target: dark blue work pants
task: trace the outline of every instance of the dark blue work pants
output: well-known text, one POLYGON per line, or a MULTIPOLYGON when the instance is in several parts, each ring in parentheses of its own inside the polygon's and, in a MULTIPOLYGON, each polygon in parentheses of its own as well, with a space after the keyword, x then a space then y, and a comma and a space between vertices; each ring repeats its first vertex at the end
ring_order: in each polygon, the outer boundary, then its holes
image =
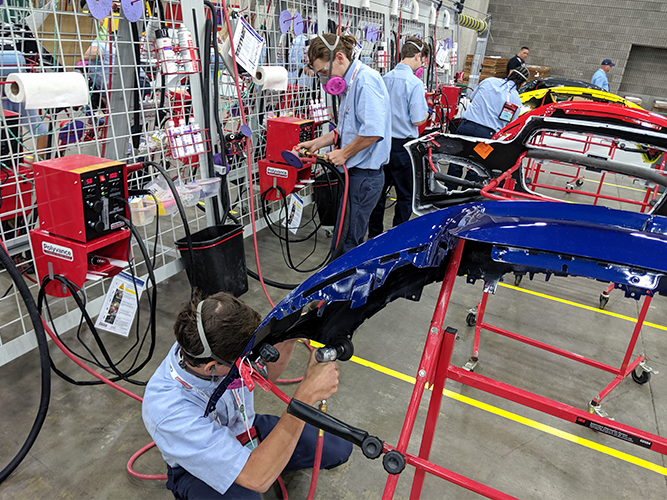
MULTIPOLYGON (((382 168, 376 169, 370 169, 350 168, 348 174, 349 178, 348 191, 349 221, 347 235, 342 246, 342 250, 337 256, 341 255, 363 243, 368 229, 369 218, 382 193, 384 182, 384 172, 382 168)), ((341 213, 339 212, 336 226, 334 230, 332 245, 332 252, 335 248, 338 232, 338 226, 341 222, 341 213)), ((342 189, 338 211, 342 210, 342 198, 344 192, 342 189)))
POLYGON ((396 186, 396 201, 392 226, 395 227, 404 222, 408 221, 412 213, 413 176, 412 165, 409 153, 404 147, 405 143, 414 139, 399 139, 393 138, 389 163, 384 166, 384 172, 385 176, 383 192, 370 216, 368 232, 368 237, 372 238, 384 232, 384 213, 386 205, 386 194, 392 184, 396 186))
POLYGON ((484 126, 475 122, 463 119, 459 125, 457 129, 456 134, 466 136, 484 138, 491 138, 495 134, 495 130, 489 127, 484 126))
MULTIPOLYGON (((260 500, 260 494, 234 483, 223 495, 219 492, 181 467, 169 468, 166 486, 174 495, 175 499, 190 500, 260 500)), ((313 467, 318 429, 306 423, 293 454, 284 471, 294 471, 313 467)), ((329 469, 339 466, 347 461, 352 451, 352 444, 338 437, 325 433, 324 437, 322 457, 320 469, 329 469)), ((261 437, 266 437, 279 421, 279 417, 272 415, 261 415, 257 414, 254 423, 261 437)))

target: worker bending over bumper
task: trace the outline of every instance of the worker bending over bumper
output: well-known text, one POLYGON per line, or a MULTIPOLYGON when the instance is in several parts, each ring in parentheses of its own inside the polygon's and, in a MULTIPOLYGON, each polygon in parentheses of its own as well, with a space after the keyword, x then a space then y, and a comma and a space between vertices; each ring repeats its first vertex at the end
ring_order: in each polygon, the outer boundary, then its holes
POLYGON ((384 231, 384 213, 386 202, 386 196, 391 185, 395 185, 397 199, 394 210, 393 227, 409 220, 412 210, 413 175, 411 159, 403 144, 419 136, 418 127, 427 121, 428 109, 423 82, 415 75, 415 71, 422 67, 430 52, 427 44, 416 37, 408 37, 401 49, 401 62, 383 77, 391 102, 392 144, 389 163, 383 167, 385 177, 383 193, 370 216, 368 238, 375 237, 384 231))
MULTIPOLYGON (((341 96, 336 129, 316 139, 298 144, 297 149, 306 149, 311 153, 335 144, 338 148, 326 154, 325 159, 338 167, 342 173, 344 164, 349 173, 348 197, 349 209, 349 228, 345 239, 337 254, 345 253, 363 242, 365 238, 370 214, 380 198, 384 184, 383 166, 388 162, 391 148, 391 117, 389 96, 380 74, 358 60, 352 60, 352 54, 356 39, 348 35, 323 34, 312 40, 309 45, 308 56, 310 68, 317 74, 326 92, 341 96)), ((345 216, 339 210, 337 225, 342 224, 345 216)), ((334 235, 333 249, 337 243, 334 235)))
MULTIPOLYGON (((281 416, 255 414, 252 394, 240 379, 231 384, 218 402, 215 411, 204 417, 204 411, 211 395, 240 355, 261 320, 258 313, 231 295, 221 292, 202 300, 196 298, 185 304, 178 316, 174 328, 177 341, 149 381, 145 392, 142 410, 145 425, 168 465, 167 487, 178 499, 260 499, 259 493, 267 490, 284 470, 297 470, 313 466, 318 430, 286 412, 281 416)), ((317 364, 312 356, 303 380, 296 389, 293 397, 311 406, 317 401, 329 398, 337 389, 339 372, 335 362, 317 364)), ((329 469, 347 462, 353 445, 337 437, 325 434, 321 468, 329 469)), ((294 346, 294 340, 280 344, 281 357, 278 362, 268 365, 269 377, 275 380, 286 365, 294 346)))

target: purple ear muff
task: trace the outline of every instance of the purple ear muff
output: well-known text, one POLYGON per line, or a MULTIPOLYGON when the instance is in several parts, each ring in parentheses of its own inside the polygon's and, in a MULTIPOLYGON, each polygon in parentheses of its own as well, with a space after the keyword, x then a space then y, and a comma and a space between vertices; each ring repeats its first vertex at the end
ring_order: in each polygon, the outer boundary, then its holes
POLYGON ((423 67, 419 67, 414 73, 416 77, 421 79, 423 75, 424 71, 424 69, 423 67))
POLYGON ((343 77, 336 76, 332 76, 323 87, 325 92, 331 95, 338 95, 345 91, 347 83, 343 77))

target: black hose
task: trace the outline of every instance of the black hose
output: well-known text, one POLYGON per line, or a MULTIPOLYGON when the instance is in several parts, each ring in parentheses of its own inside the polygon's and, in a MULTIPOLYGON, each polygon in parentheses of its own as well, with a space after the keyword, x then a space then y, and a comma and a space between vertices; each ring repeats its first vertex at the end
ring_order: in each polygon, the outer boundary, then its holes
MULTIPOLYGON (((206 79, 210 72, 211 44, 211 37, 212 21, 206 18, 205 24, 204 39, 202 61, 202 73, 200 79, 202 98, 202 103, 204 110, 204 127, 209 134, 211 133, 210 108, 210 94, 206 79)), ((212 143, 207 152, 208 167, 209 169, 208 173, 209 177, 215 177, 214 163, 215 161, 212 143)), ((221 224, 221 218, 216 197, 212 201, 214 221, 216 225, 221 224)), ((195 31, 196 34, 198 30, 196 21, 197 16, 193 15, 195 31)), ((216 107, 215 114, 217 115, 218 111, 216 107)), ((216 52, 216 62, 217 60, 217 50, 216 52)), ((196 37, 197 42, 198 44, 198 37, 196 37)))
MULTIPOLYGON (((158 163, 150 161, 145 161, 143 165, 150 165, 156 168, 165 179, 171 191, 177 205, 179 213, 183 223, 189 252, 189 258, 192 271, 192 279, 195 279, 194 251, 192 243, 192 239, 184 207, 181 202, 180 197, 171 178, 163 167, 158 163)), ((196 283, 191 283, 193 290, 196 286, 196 283)))
MULTIPOLYGON (((104 358, 112 372, 117 376, 117 380, 123 380, 137 385, 137 382, 129 378, 131 375, 121 372, 112 360, 101 339, 94 325, 94 323, 86 311, 85 304, 82 302, 77 289, 73 283, 65 277, 60 275, 55 275, 54 279, 65 285, 77 304, 82 313, 87 324, 104 358)), ((38 307, 40 311, 45 297, 45 291, 46 285, 52 281, 48 275, 43 278, 38 298, 38 307)), ((51 366, 57 374, 70 383, 76 383, 58 370, 51 361, 51 366)), ((100 384, 104 382, 97 380, 90 384, 100 384)))
POLYGON ((24 459, 35 442, 45 420, 50 402, 51 380, 48 345, 44 328, 31 292, 4 246, 0 243, 0 260, 15 284, 27 308, 36 336, 40 356, 41 378, 41 389, 39 409, 27 438, 19 451, 5 468, 0 471, 0 484, 2 484, 24 459))
MULTIPOLYGON (((215 49, 213 86, 214 90, 214 115, 217 133, 220 143, 220 150, 223 163, 223 167, 226 171, 226 150, 225 137, 218 110, 219 96, 219 83, 218 79, 219 67, 219 59, 217 51, 215 49)), ((223 209, 222 218, 220 224, 224 224, 230 210, 231 200, 230 201, 227 180, 227 174, 222 176, 220 187, 220 192, 223 209)), ((205 0, 204 3, 210 10, 212 19, 217 19, 217 9, 211 1, 205 0)), ((213 42, 217 47, 217 42, 215 39, 215 29, 211 20, 207 19, 206 26, 212 33, 213 42)), ((215 172, 213 164, 209 162, 209 176, 214 178, 215 172)), ((210 54, 208 60, 210 65, 210 54)))
MULTIPOLYGON (((278 282, 265 278, 263 278, 264 283, 275 288, 286 290, 291 290, 295 289, 299 285, 293 284, 287 284, 278 282)), ((252 278, 259 281, 259 275, 253 271, 247 268, 247 274, 252 278)))
MULTIPOLYGON (((289 244, 294 243, 303 242, 308 240, 314 235, 316 236, 319 226, 312 232, 307 237, 296 240, 290 241, 289 236, 289 229, 286 224, 285 230, 286 234, 284 238, 280 233, 276 233, 268 216, 266 208, 266 191, 261 195, 264 215, 267 225, 273 234, 278 237, 281 242, 281 249, 283 240, 286 246, 286 263, 289 268, 297 272, 306 273, 312 272, 321 268, 330 261, 331 252, 328 252, 324 260, 319 264, 312 268, 303 270, 293 263, 289 244)), ((285 191, 280 185, 275 188, 281 195, 281 197, 287 218, 288 207, 287 202, 287 195, 285 191)), ((304 259, 299 265, 306 261, 304 259)), ((285 252, 283 252, 283 256, 285 257, 285 252)))
POLYGON ((138 29, 136 23, 130 23, 132 42, 134 51, 135 65, 135 70, 133 73, 133 91, 132 95, 134 114, 131 136, 132 146, 134 150, 138 149, 140 144, 142 124, 140 97, 139 65, 141 60, 140 51, 140 39, 138 29))

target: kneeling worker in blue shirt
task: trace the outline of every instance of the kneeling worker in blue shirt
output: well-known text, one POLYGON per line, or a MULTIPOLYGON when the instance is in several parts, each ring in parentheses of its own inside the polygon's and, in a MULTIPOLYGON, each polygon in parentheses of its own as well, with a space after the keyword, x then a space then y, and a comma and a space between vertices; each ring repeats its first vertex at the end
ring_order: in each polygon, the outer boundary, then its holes
MULTIPOLYGON (((346 238, 334 256, 345 253, 363 242, 367 232, 370 213, 376 205, 382 193, 384 182, 383 166, 388 162, 391 148, 391 117, 389 96, 380 74, 358 60, 352 60, 352 54, 356 41, 354 37, 347 35, 322 34, 311 40, 308 51, 309 66, 317 74, 324 89, 329 94, 341 96, 336 130, 328 133, 314 140, 297 144, 298 149, 304 148, 313 153, 322 148, 336 144, 339 148, 326 154, 326 159, 343 171, 342 166, 346 164, 349 174, 348 198, 349 208, 349 227, 346 238)), ((336 237, 342 219, 339 212, 339 221, 334 232, 333 248, 336 248, 336 237)))
POLYGON ((418 127, 426 122, 428 111, 423 82, 414 73, 422 66, 430 51, 428 45, 417 37, 408 37, 401 48, 401 62, 383 77, 392 104, 391 111, 392 135, 390 159, 388 164, 384 166, 385 181, 382 195, 370 216, 368 237, 372 238, 384 232, 383 220, 386 201, 386 194, 392 184, 395 185, 397 199, 394 210, 393 227, 409 220, 412 210, 413 175, 411 159, 403 145, 419 136, 418 127))
MULTIPOLYGON (((261 321, 259 314, 231 295, 221 292, 202 300, 196 298, 185 304, 179 314, 174 327, 177 342, 151 378, 145 390, 142 412, 145 425, 168 465, 167 488, 179 499, 260 499, 260 492, 266 491, 284 470, 297 470, 313 466, 318 430, 285 412, 281 417, 255 414, 252 394, 239 380, 231 385, 217 403, 216 410, 205 417, 204 410, 212 393, 228 372, 261 321), (256 432, 261 440, 250 439, 256 432)), ((294 393, 294 398, 311 405, 320 400, 329 398, 337 390, 339 373, 336 363, 317 363, 312 356, 304 378, 294 393)), ((348 461, 353 445, 337 437, 325 434, 321 468, 330 469, 348 461)), ((289 359, 295 341, 289 341, 283 344, 283 354, 278 362, 267 366, 272 379, 277 378, 289 359)))

